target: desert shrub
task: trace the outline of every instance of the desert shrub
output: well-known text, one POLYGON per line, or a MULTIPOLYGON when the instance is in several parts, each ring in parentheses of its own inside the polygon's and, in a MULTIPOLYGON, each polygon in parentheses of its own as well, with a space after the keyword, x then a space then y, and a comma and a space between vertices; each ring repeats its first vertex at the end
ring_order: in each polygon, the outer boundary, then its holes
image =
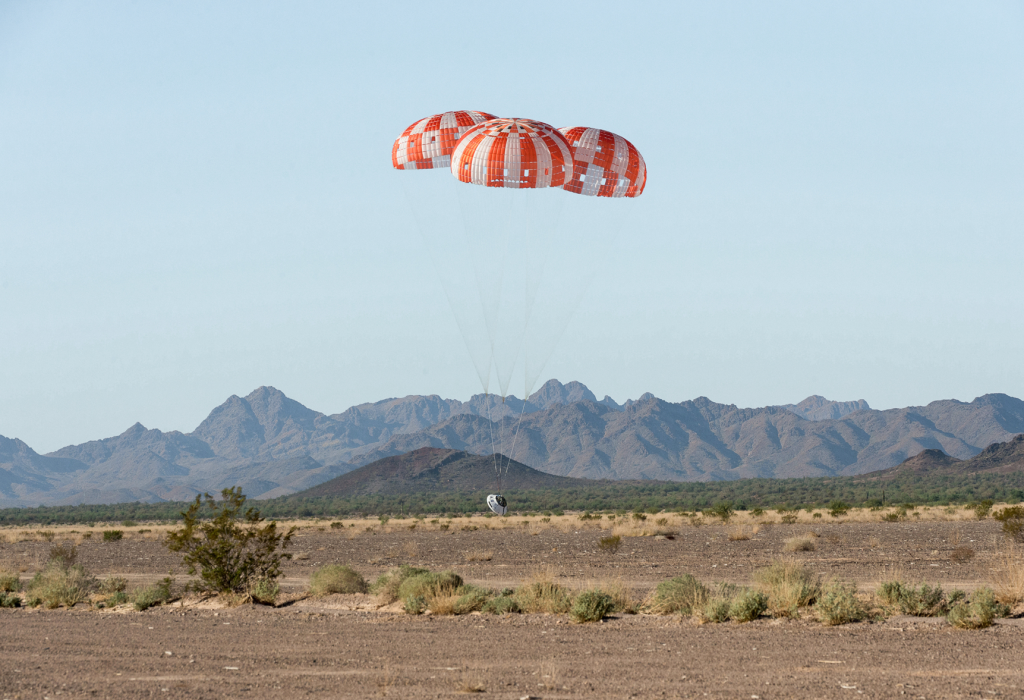
POLYGON ((522 611, 528 613, 544 613, 561 614, 569 611, 572 601, 569 592, 563 587, 548 578, 538 578, 520 587, 515 593, 515 598, 522 611))
POLYGON ((814 603, 821 590, 820 578, 795 561, 775 561, 770 566, 754 571, 754 579, 762 590, 768 597, 768 608, 772 615, 778 617, 792 617, 798 615, 799 608, 808 606, 814 603))
POLYGON ((1011 540, 999 549, 996 560, 997 568, 993 570, 991 574, 997 597, 1001 602, 1013 605, 1024 602, 1024 554, 1011 540))
POLYGON ((932 587, 924 583, 919 587, 909 586, 898 581, 889 581, 882 584, 878 590, 878 597, 887 605, 896 609, 902 614, 906 615, 926 617, 940 615, 946 612, 948 605, 944 591, 938 586, 932 587))
POLYGON ((92 539, 91 538, 93 534, 90 530, 86 532, 82 533, 81 538, 84 540, 92 539))
POLYGON ((403 609, 407 614, 416 615, 422 614, 427 608, 427 602, 425 597, 421 596, 411 596, 403 600, 403 609))
POLYGON ((598 548, 603 551, 610 553, 614 553, 617 552, 621 545, 622 539, 620 535, 611 535, 609 536, 603 537, 598 540, 598 548))
POLYGON ((138 611, 143 611, 155 606, 169 602, 172 598, 171 588, 172 580, 170 577, 166 577, 159 582, 153 585, 135 591, 131 598, 134 608, 138 611))
POLYGON ((14 592, 21 590, 20 576, 16 573, 5 569, 0 569, 0 592, 14 592))
POLYGON ((728 533, 728 541, 746 541, 751 539, 751 533, 744 526, 740 525, 730 529, 728 533))
POLYGON ((768 604, 768 596, 761 591, 748 589, 741 592, 733 599, 729 608, 729 616, 734 620, 741 622, 748 622, 758 618, 767 610, 768 604))
POLYGON ((440 615, 463 615, 483 609, 491 597, 490 590, 470 585, 463 585, 454 589, 443 587, 436 592, 430 593, 424 597, 431 612, 440 615))
POLYGON ((42 531, 37 531, 37 535, 44 540, 48 542, 52 542, 55 536, 54 531, 48 530, 40 530, 42 531))
POLYGON ((277 532, 277 522, 264 523, 259 511, 251 507, 244 510, 246 498, 239 487, 222 489, 222 500, 218 501, 208 494, 199 497, 182 513, 183 525, 181 529, 169 531, 165 544, 171 552, 181 552, 189 574, 200 574, 199 588, 215 592, 247 595, 255 582, 262 580, 276 580, 281 574, 281 562, 291 556, 283 551, 290 542, 294 528, 283 534, 277 532), (205 507, 211 517, 207 520, 199 519, 205 507))
POLYGON ((990 499, 986 499, 970 505, 970 507, 974 510, 975 515, 978 520, 983 520, 988 517, 994 503, 994 501, 990 499))
POLYGON ((757 518, 763 516, 765 512, 765 510, 759 507, 754 507, 756 508, 751 509, 750 513, 752 517, 757 518))
POLYGON ((632 518, 637 522, 646 521, 647 515, 641 511, 637 511, 632 514, 632 518))
POLYGON ((137 521, 131 520, 125 520, 120 523, 124 527, 134 527, 138 525, 137 521))
POLYGON ((663 582, 658 584, 647 606, 650 611, 656 614, 678 614, 687 615, 691 614, 694 608, 705 600, 708 594, 707 588, 689 573, 663 582))
POLYGON ((733 504, 730 502, 718 502, 709 510, 709 514, 719 518, 724 522, 722 523, 728 522, 734 513, 733 508, 733 504))
POLYGON ((1002 532, 1009 538, 1018 542, 1024 543, 1024 506, 1014 506, 1005 508, 993 515, 994 519, 1002 523, 1002 532))
POLYGON ((28 586, 28 593, 31 598, 38 599, 43 606, 53 609, 62 605, 70 608, 87 598, 95 583, 80 565, 64 567, 59 560, 51 560, 44 569, 36 574, 28 586))
POLYGON ((809 535, 805 535, 786 539, 784 543, 784 551, 791 552, 813 551, 817 548, 813 537, 809 535))
POLYGON ((828 511, 831 517, 837 518, 848 513, 850 505, 840 500, 834 500, 828 504, 828 511))
POLYGON ((57 563, 64 568, 68 568, 76 563, 78 554, 77 549, 72 543, 66 543, 64 544, 51 546, 49 552, 49 561, 57 563))
POLYGON ((794 513, 784 513, 780 519, 781 523, 786 524, 796 524, 798 515, 794 513))
POLYGON ((341 594, 364 593, 368 592, 368 587, 364 578, 356 571, 346 565, 327 565, 316 570, 312 575, 310 581, 310 594, 317 596, 335 594, 341 594))
POLYGON ((274 605, 280 592, 280 586, 275 579, 259 579, 252 584, 249 591, 249 596, 254 602, 266 605, 274 605))
POLYGON ((119 530, 107 530, 103 532, 103 542, 111 542, 120 541, 123 537, 123 531, 119 530))
POLYGON ((960 599, 952 604, 947 615, 947 619, 953 626, 963 629, 978 629, 990 626, 997 617, 1004 617, 1010 614, 1010 607, 998 602, 994 592, 989 588, 983 587, 976 590, 971 596, 969 602, 965 599, 960 599))
POLYGON ((706 601, 694 610, 694 614, 701 622, 714 623, 721 623, 729 620, 731 604, 731 599, 716 596, 706 601))
POLYGON ((427 570, 406 565, 402 565, 383 574, 379 577, 370 588, 371 592, 378 594, 386 604, 399 600, 399 588, 406 578, 419 574, 428 573, 427 570))
POLYGON ((115 607, 129 602, 129 595, 124 591, 117 591, 106 598, 101 605, 105 605, 108 607, 115 607))
POLYGON ((0 608, 16 608, 21 606, 21 597, 6 591, 0 591, 0 608))
POLYGON ((422 596, 427 598, 429 603, 430 597, 444 593, 451 594, 463 586, 463 579, 452 571, 436 572, 427 571, 407 577, 398 587, 398 598, 404 600, 410 597, 422 596))
POLYGON ((501 595, 490 599, 482 608, 482 612, 493 614, 499 614, 520 613, 522 611, 515 597, 510 595, 501 595))
POLYGON ((577 623, 599 622, 614 609, 614 603, 610 595, 598 590, 588 590, 580 593, 573 602, 570 612, 570 617, 577 623))
POLYGON ((616 613, 631 614, 636 614, 639 610, 640 604, 634 596, 633 591, 620 581, 607 581, 601 583, 598 587, 598 589, 610 596, 613 604, 612 612, 616 613))
POLYGON ((955 563, 962 564, 972 560, 976 552, 970 547, 961 545, 955 548, 950 555, 950 560, 955 563))
POLYGON ((815 608, 819 618, 823 624, 831 626, 845 624, 862 620, 867 614, 865 609, 856 596, 856 584, 833 581, 824 586, 817 601, 815 608))
POLYGON ((126 578, 122 577, 108 577, 99 584, 99 592, 106 595, 110 595, 119 592, 124 592, 127 588, 128 582, 126 578))
POLYGON ((340 521, 330 522, 330 528, 333 529, 339 529, 344 528, 344 524, 340 521))

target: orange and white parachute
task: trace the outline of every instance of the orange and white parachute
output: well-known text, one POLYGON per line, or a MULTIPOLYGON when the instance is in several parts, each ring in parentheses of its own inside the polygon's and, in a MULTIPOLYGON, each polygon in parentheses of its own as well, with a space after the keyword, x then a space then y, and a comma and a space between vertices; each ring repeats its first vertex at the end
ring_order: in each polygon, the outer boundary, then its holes
POLYGON ((461 137, 452 154, 451 171, 461 182, 494 187, 516 189, 558 187, 564 183, 571 169, 573 160, 572 149, 564 136, 557 130, 545 123, 527 119, 493 119, 472 127, 461 137))
POLYGON ((405 129, 395 142, 392 149, 392 162, 395 169, 410 170, 419 170, 449 167, 451 155, 460 137, 474 125, 495 119, 493 115, 483 112, 468 110, 461 110, 436 114, 417 121, 405 129))
POLYGON ((573 170, 571 178, 567 179, 562 189, 579 194, 604 197, 637 197, 642 193, 646 183, 646 164, 638 150, 626 139, 609 131, 585 127, 566 127, 559 130, 573 147, 573 170))

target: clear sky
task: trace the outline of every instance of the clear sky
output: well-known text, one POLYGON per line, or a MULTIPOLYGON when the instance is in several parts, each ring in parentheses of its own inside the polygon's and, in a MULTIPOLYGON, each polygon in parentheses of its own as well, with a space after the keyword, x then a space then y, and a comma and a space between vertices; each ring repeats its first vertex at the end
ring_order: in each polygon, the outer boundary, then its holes
POLYGON ((390 161, 391 143, 409 123, 433 113, 460 108, 608 129, 630 138, 647 160, 650 181, 616 234, 596 230, 592 244, 551 246, 546 269, 588 270, 590 284, 541 378, 576 379, 620 401, 648 392, 675 401, 701 396, 747 407, 796 401, 814 393, 884 408, 999 392, 1024 397, 1024 8, 1021 2, 792 2, 506 3, 0 2, 0 435, 22 438, 40 452, 120 433, 135 421, 157 429, 190 431, 224 398, 270 384, 312 408, 332 414, 356 403, 418 393, 466 399, 481 386, 390 161))

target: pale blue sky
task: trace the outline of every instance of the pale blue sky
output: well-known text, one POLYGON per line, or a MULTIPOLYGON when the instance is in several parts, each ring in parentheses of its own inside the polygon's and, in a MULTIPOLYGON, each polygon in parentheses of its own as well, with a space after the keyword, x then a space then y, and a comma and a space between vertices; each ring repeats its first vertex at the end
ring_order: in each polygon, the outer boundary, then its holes
POLYGON ((542 378, 576 379, 620 401, 650 391, 671 401, 705 396, 746 407, 797 401, 812 393, 892 407, 1000 391, 1024 398, 1024 4, 1019 2, 651 3, 626 11, 624 3, 64 3, 0 1, 0 435, 22 438, 39 451, 120 433, 137 419, 149 427, 190 431, 224 398, 269 383, 314 409, 335 413, 355 403, 421 392, 467 399, 480 385, 390 164, 390 143, 410 122, 438 111, 468 109, 613 130, 634 141, 649 163, 649 183, 618 235, 552 250, 552 263, 588 269, 594 278, 542 378))

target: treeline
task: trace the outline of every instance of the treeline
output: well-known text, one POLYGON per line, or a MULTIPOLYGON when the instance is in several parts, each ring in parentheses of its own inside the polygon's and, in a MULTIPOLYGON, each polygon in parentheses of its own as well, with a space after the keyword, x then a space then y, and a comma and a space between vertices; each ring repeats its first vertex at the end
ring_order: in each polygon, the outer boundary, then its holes
MULTIPOLYGON (((1024 502, 1024 472, 1009 474, 991 474, 948 476, 907 475, 884 481, 863 476, 791 479, 751 479, 711 482, 596 482, 592 485, 559 489, 506 492, 511 512, 606 511, 613 510, 648 511, 703 510, 721 503, 730 503, 735 510, 784 506, 791 508, 822 506, 837 500, 859 507, 912 503, 918 505, 965 504, 990 499, 996 502, 1024 502)), ((438 492, 389 496, 382 495, 314 498, 290 496, 258 502, 263 516, 278 519, 312 517, 336 518, 360 516, 469 514, 483 511, 487 493, 438 492)), ((135 503, 0 509, 0 525, 49 524, 178 519, 188 504, 170 502, 151 504, 135 503)))

